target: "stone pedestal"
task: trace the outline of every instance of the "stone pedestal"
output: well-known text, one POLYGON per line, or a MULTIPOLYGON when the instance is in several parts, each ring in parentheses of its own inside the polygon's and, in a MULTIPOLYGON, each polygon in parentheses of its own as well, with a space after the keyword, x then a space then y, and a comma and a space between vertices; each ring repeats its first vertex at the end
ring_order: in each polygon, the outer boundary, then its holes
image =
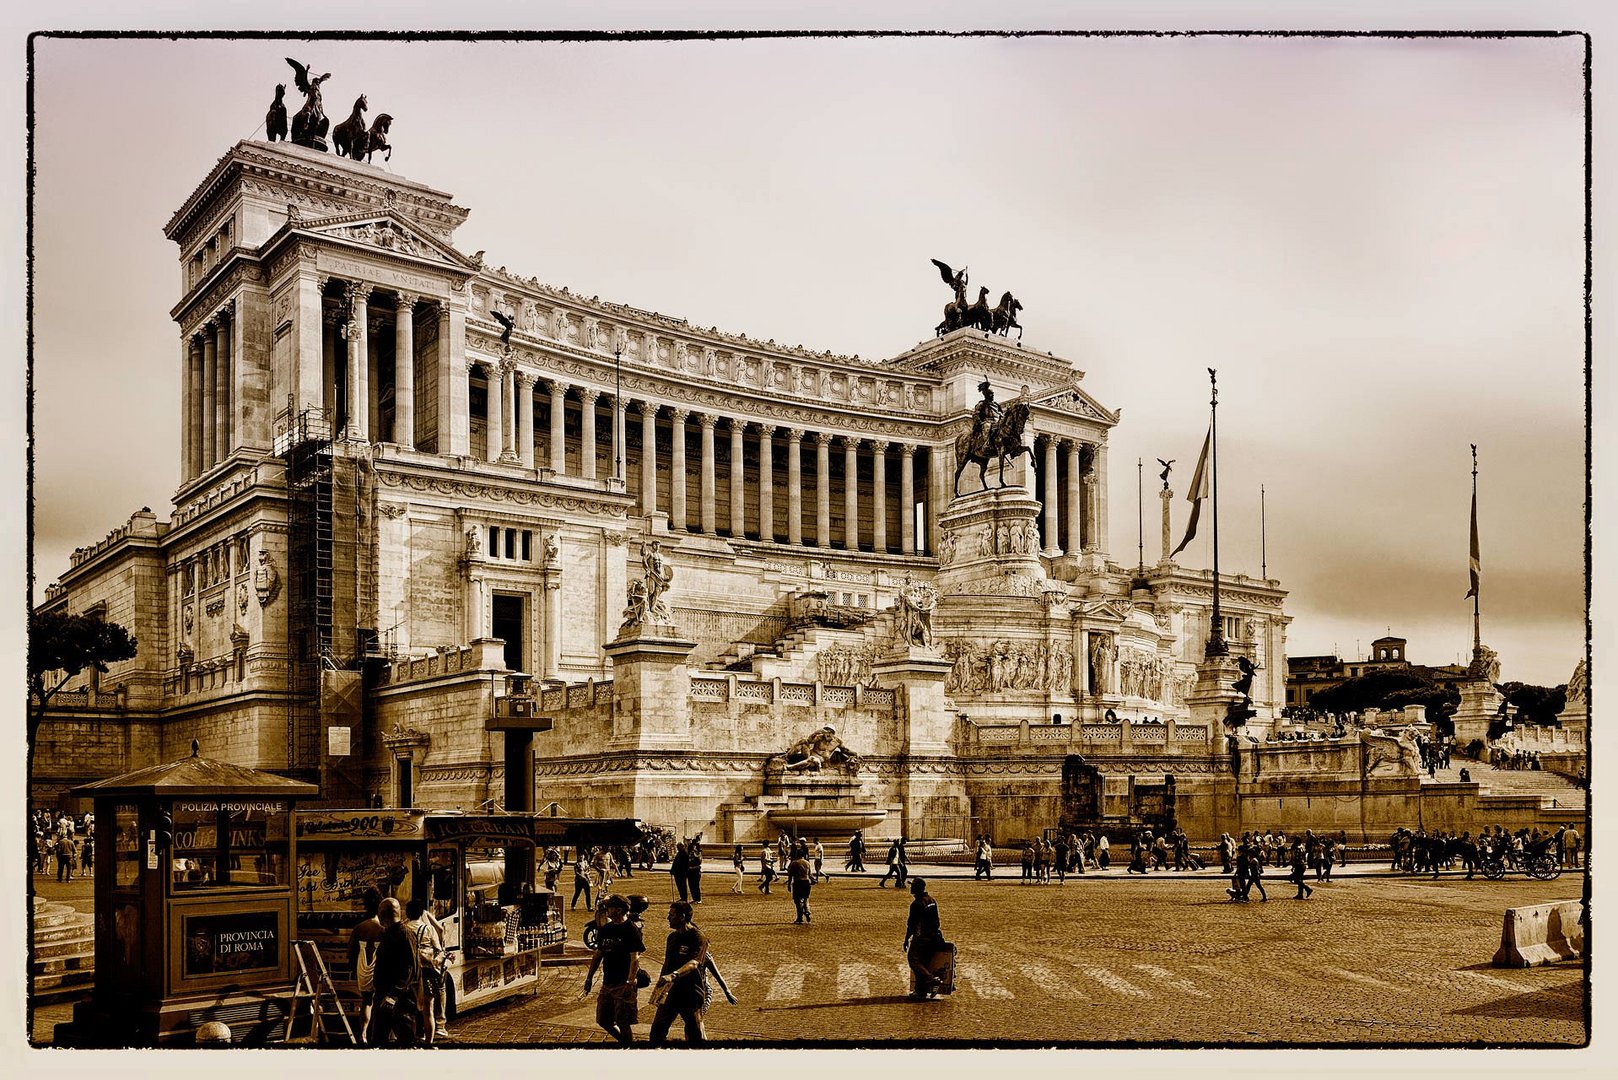
POLYGON ((941 593, 1004 592, 1004 588, 985 587, 1010 575, 1043 582, 1046 576, 1041 560, 1037 519, 1041 511, 1040 503, 1022 488, 1008 488, 983 491, 954 498, 939 519, 939 546, 940 570, 935 581, 941 593))
POLYGON ((645 626, 604 646, 613 668, 613 690, 612 747, 618 749, 691 749, 693 745, 689 714, 690 672, 685 662, 697 643, 682 639, 673 626, 645 626))
POLYGON ((1479 680, 1461 683, 1458 687, 1461 699, 1459 707, 1453 718, 1455 740, 1463 748, 1474 740, 1486 740, 1488 728, 1498 714, 1501 696, 1488 681, 1479 680))
POLYGON ((1190 714, 1190 722, 1194 724, 1209 724, 1211 734, 1224 734, 1230 732, 1225 723, 1229 707, 1242 699, 1242 694, 1234 689, 1233 685, 1242 674, 1234 656, 1209 657, 1197 666, 1197 683, 1186 699, 1190 714))
POLYGON ((901 739, 902 777, 897 787, 902 804, 903 835, 924 840, 929 820, 968 814, 970 806, 951 742, 955 724, 954 714, 946 707, 944 685, 952 664, 929 648, 896 648, 873 664, 872 672, 879 685, 896 690, 895 715, 901 739))

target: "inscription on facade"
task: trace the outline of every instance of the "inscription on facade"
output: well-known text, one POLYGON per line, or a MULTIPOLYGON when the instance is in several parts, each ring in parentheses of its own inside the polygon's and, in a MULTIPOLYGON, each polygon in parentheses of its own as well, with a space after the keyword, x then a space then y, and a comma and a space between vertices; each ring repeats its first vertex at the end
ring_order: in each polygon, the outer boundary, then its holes
POLYGON ((446 291, 444 282, 435 278, 391 268, 380 264, 366 263, 344 258, 325 251, 318 251, 316 258, 317 271, 335 276, 372 282, 378 284, 443 295, 446 291))

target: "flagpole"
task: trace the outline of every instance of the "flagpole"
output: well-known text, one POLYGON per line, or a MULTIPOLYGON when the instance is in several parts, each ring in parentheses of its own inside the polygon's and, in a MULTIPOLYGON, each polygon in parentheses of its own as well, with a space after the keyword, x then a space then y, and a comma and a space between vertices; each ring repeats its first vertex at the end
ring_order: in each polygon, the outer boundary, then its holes
POLYGON ((1220 607, 1219 545, 1217 487, 1217 378, 1215 369, 1209 368, 1211 390, 1210 457, 1210 486, 1212 509, 1213 577, 1211 628, 1205 651, 1207 657, 1219 657, 1228 655, 1228 647, 1224 637, 1220 607))
POLYGON ((1267 536, 1265 516, 1265 487, 1261 483, 1261 577, 1267 581, 1267 536))
MULTIPOLYGON (((1477 557, 1476 541, 1477 533, 1476 513, 1477 499, 1477 444, 1470 444, 1472 456, 1472 542, 1473 548, 1471 556, 1474 561, 1477 557)), ((1474 657, 1481 655, 1480 614, 1480 588, 1478 584, 1474 584, 1472 595, 1474 602, 1474 657)), ((1474 583, 1479 576, 1474 569, 1474 583)))
POLYGON ((1137 579, 1144 577, 1144 572, 1143 491, 1143 458, 1137 457, 1137 492, 1138 514, 1138 568, 1137 579))

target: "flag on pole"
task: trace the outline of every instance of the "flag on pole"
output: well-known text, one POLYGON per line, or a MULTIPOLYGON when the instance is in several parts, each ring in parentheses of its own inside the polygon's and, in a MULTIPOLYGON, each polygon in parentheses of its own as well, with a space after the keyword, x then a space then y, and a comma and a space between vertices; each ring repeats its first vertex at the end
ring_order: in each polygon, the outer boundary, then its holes
POLYGON ((1192 504, 1186 532, 1184 538, 1171 554, 1171 558, 1185 548, 1195 536, 1202 503, 1209 495, 1209 472, 1208 467, 1212 430, 1211 425, 1190 483, 1186 497, 1192 504))
MULTIPOLYGON (((1470 542, 1470 588, 1465 598, 1473 598, 1479 593, 1480 560, 1477 511, 1477 498, 1475 472, 1471 503, 1470 542)), ((1472 448, 1475 456, 1476 447, 1474 444, 1472 448)))

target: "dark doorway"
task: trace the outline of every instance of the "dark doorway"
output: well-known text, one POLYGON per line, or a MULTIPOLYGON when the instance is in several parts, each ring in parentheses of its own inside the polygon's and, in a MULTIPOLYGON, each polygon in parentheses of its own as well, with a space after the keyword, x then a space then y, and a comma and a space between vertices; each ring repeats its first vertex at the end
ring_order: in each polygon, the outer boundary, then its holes
POLYGON ((410 757, 396 758, 396 770, 398 801, 398 806, 408 808, 413 806, 413 761, 410 757))
POLYGON ((493 598, 491 625, 492 636, 504 640, 504 663, 509 670, 526 671, 524 630, 525 624, 525 598, 517 595, 495 594, 493 598))

